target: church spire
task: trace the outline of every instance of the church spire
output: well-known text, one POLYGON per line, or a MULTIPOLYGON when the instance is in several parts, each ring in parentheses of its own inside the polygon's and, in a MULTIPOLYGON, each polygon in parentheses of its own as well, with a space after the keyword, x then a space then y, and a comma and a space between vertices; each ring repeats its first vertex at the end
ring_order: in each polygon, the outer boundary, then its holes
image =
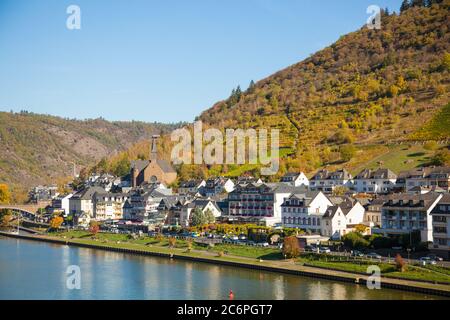
POLYGON ((157 135, 153 135, 152 138, 151 150, 150 159, 151 161, 156 160, 157 160, 157 139, 161 136, 157 135))

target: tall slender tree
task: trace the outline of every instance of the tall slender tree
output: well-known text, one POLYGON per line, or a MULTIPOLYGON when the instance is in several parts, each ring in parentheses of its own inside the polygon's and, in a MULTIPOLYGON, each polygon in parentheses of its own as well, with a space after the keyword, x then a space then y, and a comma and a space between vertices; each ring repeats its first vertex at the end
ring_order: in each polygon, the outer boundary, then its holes
POLYGON ((403 12, 410 8, 410 4, 409 0, 403 0, 403 1, 400 8, 400 12, 403 12))

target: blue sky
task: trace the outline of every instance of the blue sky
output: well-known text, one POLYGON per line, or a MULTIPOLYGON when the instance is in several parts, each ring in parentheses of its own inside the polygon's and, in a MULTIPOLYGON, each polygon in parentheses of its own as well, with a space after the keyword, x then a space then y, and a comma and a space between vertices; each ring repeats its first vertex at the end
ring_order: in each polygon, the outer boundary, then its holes
POLYGON ((29 111, 79 119, 103 117, 109 120, 134 120, 172 122, 179 121, 192 121, 194 117, 217 101, 228 97, 232 89, 239 84, 244 90, 252 79, 256 81, 301 60, 337 40, 339 36, 360 28, 367 19, 366 9, 371 3, 397 11, 402 0, 303 0, 156 0, 0 0, 0 110, 29 111), (81 30, 67 30, 66 25, 66 7, 76 3, 81 9, 81 30))

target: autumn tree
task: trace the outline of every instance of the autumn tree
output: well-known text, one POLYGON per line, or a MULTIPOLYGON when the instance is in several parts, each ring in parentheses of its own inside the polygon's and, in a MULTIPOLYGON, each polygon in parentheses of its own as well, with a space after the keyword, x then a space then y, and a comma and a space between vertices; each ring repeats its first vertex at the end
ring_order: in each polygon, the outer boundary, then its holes
POLYGON ((213 213, 210 209, 207 209, 204 215, 205 215, 205 217, 206 223, 210 224, 215 223, 216 218, 215 217, 213 213))
POLYGON ((60 216, 55 216, 51 219, 50 224, 50 228, 54 230, 58 230, 64 221, 64 219, 60 216))
POLYGON ((8 185, 4 184, 0 184, 0 204, 6 204, 10 203, 11 199, 11 193, 10 193, 8 185))
POLYGON ((169 248, 174 248, 176 246, 176 242, 177 242, 176 238, 172 237, 171 236, 168 240, 169 248))
POLYGON ((97 221, 91 221, 90 224, 89 232, 94 236, 99 232, 100 228, 100 227, 97 221))
POLYGON ((283 246, 283 255, 287 258, 295 258, 299 256, 300 252, 300 248, 297 237, 295 236, 290 236, 285 238, 284 237, 283 246))
POLYGON ((395 258, 395 262, 397 270, 401 272, 403 272, 407 270, 407 264, 404 260, 400 254, 397 254, 395 258))

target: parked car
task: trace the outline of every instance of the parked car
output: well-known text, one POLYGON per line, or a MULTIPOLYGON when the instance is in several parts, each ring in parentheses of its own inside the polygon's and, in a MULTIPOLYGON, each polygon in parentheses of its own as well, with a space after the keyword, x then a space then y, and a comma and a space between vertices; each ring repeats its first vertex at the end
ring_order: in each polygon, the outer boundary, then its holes
POLYGON ((382 256, 376 253, 372 252, 370 254, 369 252, 366 256, 367 258, 376 259, 381 259, 382 257, 382 256))
POLYGON ((267 247, 269 246, 269 243, 267 242, 261 242, 256 244, 258 245, 256 246, 267 247))
POLYGON ((319 247, 319 253, 331 253, 331 252, 330 248, 326 247, 319 247))
POLYGON ((418 260, 424 265, 428 264, 431 265, 435 265, 436 263, 436 261, 432 259, 428 256, 424 257, 422 257, 418 260))
POLYGON ((355 250, 353 250, 351 254, 351 256, 356 257, 363 257, 364 255, 361 251, 355 250))
POLYGON ((253 246, 255 246, 257 244, 253 241, 248 241, 247 244, 253 246))
POLYGON ((429 254, 426 256, 435 261, 443 261, 443 258, 438 256, 434 254, 429 254))

